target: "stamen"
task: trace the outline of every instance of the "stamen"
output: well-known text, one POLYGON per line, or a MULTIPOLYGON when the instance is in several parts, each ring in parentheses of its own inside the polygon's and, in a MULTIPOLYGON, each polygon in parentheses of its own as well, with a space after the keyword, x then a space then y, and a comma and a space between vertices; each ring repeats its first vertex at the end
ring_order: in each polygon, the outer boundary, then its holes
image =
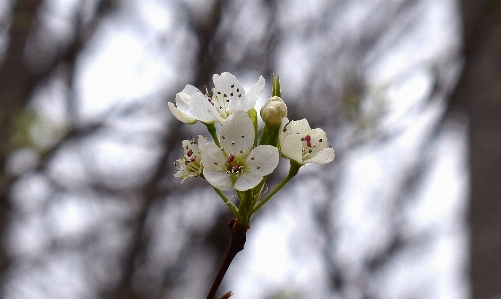
POLYGON ((290 124, 288 123, 284 126, 283 130, 284 134, 287 130, 287 126, 290 124))
POLYGON ((192 149, 188 149, 190 150, 187 152, 187 157, 191 157, 193 154, 193 153, 192 149))
POLYGON ((304 139, 307 143, 308 148, 309 147, 312 147, 311 141, 311 137, 310 135, 306 135, 304 138, 304 139))
POLYGON ((230 164, 229 163, 233 162, 233 161, 235 157, 235 156, 233 153, 229 155, 229 157, 226 162, 226 163, 230 164))

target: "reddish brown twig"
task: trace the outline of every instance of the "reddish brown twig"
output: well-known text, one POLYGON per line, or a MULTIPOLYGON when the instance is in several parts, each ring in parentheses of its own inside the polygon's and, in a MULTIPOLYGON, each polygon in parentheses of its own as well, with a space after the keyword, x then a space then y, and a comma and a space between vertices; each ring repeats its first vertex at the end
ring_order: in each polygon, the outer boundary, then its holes
MULTIPOLYGON (((246 240, 246 233, 249 227, 243 227, 239 225, 236 219, 232 219, 229 223, 228 226, 231 232, 231 238, 229 246, 225 254, 210 290, 206 298, 207 299, 214 299, 215 296, 224 276, 237 253, 244 249, 244 247, 246 240)), ((229 298, 232 294, 232 292, 228 292, 219 298, 229 298)))
POLYGON ((233 296, 233 292, 231 291, 230 291, 226 293, 220 297, 218 298, 221 299, 228 299, 232 294, 233 296))

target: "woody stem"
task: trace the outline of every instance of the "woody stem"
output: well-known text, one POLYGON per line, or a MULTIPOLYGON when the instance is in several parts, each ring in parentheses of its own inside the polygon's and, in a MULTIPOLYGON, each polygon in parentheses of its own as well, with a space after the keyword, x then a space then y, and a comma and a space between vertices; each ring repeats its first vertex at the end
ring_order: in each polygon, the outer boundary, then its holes
POLYGON ((231 240, 214 280, 212 285, 207 295, 206 299, 214 299, 217 291, 232 261, 238 252, 244 249, 244 247, 246 240, 246 233, 249 227, 243 227, 239 225, 236 219, 232 219, 228 225, 231 232, 231 240))

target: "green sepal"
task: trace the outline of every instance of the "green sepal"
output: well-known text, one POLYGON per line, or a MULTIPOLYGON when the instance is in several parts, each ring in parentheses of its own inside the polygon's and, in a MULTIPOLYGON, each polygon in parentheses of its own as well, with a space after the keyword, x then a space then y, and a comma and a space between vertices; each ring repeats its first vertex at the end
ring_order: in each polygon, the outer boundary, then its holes
POLYGON ((258 116, 257 112, 255 108, 252 108, 247 112, 253 123, 254 129, 254 146, 257 146, 258 130, 258 116))
POLYGON ((280 126, 272 127, 269 126, 265 123, 261 133, 261 136, 259 144, 262 145, 271 145, 277 147, 278 147, 278 140, 279 136, 280 126))
POLYGON ((238 191, 237 189, 237 197, 239 198, 240 202, 238 210, 238 214, 237 219, 240 225, 247 227, 250 225, 250 221, 252 217, 253 211, 253 191, 254 190, 251 189, 244 191, 238 191))
POLYGON ((281 97, 281 93, 280 80, 279 76, 275 77, 274 73, 273 75, 272 73, 272 96, 276 96, 281 97))
POLYGON ((214 123, 204 123, 206 126, 213 139, 215 144, 219 147, 221 147, 217 134, 216 129, 216 127, 214 123))

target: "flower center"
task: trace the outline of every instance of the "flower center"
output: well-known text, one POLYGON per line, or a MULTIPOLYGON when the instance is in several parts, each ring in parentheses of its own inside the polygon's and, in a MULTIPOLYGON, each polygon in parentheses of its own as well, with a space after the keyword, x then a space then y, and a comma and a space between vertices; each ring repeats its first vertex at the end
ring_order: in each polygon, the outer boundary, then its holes
POLYGON ((304 136, 306 137, 301 138, 303 144, 302 151, 303 158, 304 158, 313 152, 313 149, 317 146, 311 142, 311 136, 309 135, 304 136))
POLYGON ((225 164, 226 172, 227 173, 231 175, 235 175, 237 177, 244 172, 245 166, 244 168, 245 164, 242 160, 241 157, 238 157, 231 153, 228 158, 225 164))
POLYGON ((216 91, 216 87, 212 90, 213 94, 212 98, 208 96, 208 92, 206 95, 209 102, 215 107, 222 118, 225 119, 233 113, 234 107, 235 104, 230 102, 238 101, 242 99, 244 94, 243 95, 243 90, 233 84, 232 84, 229 89, 225 88, 223 89, 228 91, 223 93, 220 89, 216 91))

